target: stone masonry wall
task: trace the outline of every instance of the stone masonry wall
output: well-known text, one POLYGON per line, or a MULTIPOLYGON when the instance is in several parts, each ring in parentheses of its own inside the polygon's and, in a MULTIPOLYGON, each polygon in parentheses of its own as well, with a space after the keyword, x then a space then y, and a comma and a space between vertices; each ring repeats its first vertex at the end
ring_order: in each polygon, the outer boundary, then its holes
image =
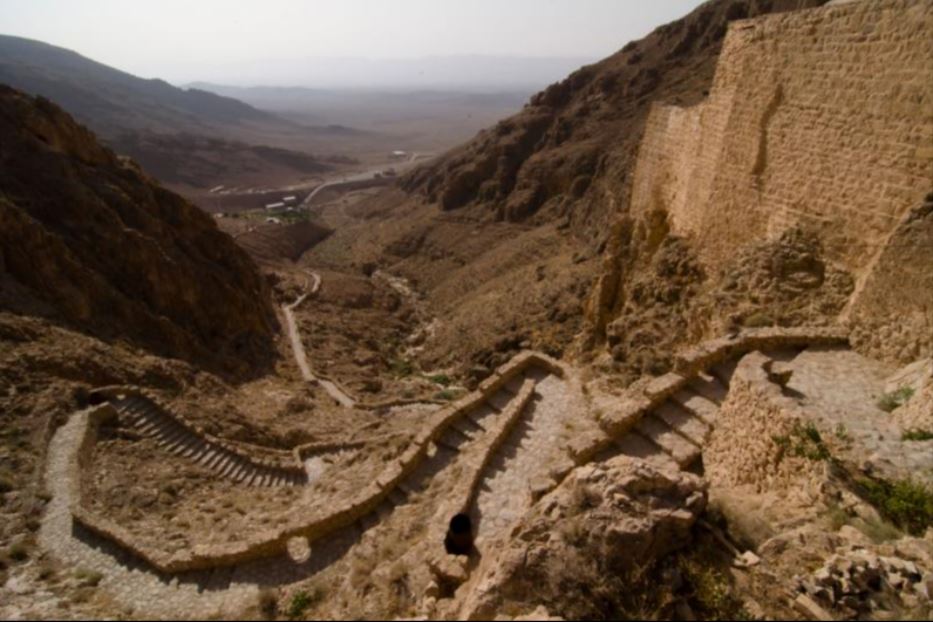
POLYGON ((726 37, 709 100, 690 109, 657 105, 650 115, 635 174, 632 207, 635 216, 658 210, 667 212, 673 233, 693 237, 704 261, 716 267, 751 239, 778 235, 787 228, 800 223, 819 231, 830 258, 860 276, 906 213, 933 188, 933 4, 928 0, 868 0, 860 2, 733 22, 726 37))

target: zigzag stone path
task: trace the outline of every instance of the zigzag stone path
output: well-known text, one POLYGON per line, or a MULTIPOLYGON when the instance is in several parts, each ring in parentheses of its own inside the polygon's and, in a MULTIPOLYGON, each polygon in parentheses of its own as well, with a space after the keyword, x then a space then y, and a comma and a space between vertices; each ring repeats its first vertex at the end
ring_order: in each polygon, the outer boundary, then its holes
MULTIPOLYGON (((354 500, 334 502, 333 516, 319 516, 307 527, 290 527, 262 542, 238 544, 235 551, 197 550, 189 562, 168 560, 174 574, 161 574, 132 554, 133 542, 121 542, 117 532, 96 529, 81 509, 81 523, 71 517, 79 506, 80 452, 93 449, 88 410, 77 414, 54 435, 49 451, 48 486, 53 498, 40 530, 40 543, 64 562, 105 574, 101 587, 122 604, 153 617, 210 616, 240 613, 256 602, 258 586, 285 585, 305 579, 343 557, 369 529, 389 519, 397 509, 423 503, 435 508, 427 538, 440 547, 450 514, 469 510, 478 520, 480 547, 506 534, 539 496, 554 488, 574 466, 622 452, 679 468, 688 468, 698 459, 715 420, 737 357, 748 350, 844 343, 838 333, 802 329, 752 333, 741 338, 711 341, 677 359, 677 372, 652 380, 614 401, 617 411, 590 417, 578 378, 560 363, 532 352, 519 355, 481 385, 479 390, 430 415, 426 426, 407 451, 354 500), (300 560, 291 559, 287 553, 301 548, 307 554, 300 560), (308 538, 302 547, 291 546, 296 536, 308 538), (440 489, 432 486, 437 479, 446 482, 440 489), (112 534, 113 541, 94 533, 112 534)), ((175 452, 211 461, 206 450, 180 441, 175 437, 175 452)), ((256 482, 256 474, 242 474, 242 466, 222 470, 242 482, 256 482)), ((174 437, 155 425, 151 430, 169 444, 174 437)))

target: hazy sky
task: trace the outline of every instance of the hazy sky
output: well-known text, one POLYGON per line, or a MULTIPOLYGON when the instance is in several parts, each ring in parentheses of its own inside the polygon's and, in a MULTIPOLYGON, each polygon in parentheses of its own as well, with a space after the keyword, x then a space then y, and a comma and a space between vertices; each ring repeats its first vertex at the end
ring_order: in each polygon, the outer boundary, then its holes
POLYGON ((369 58, 373 69, 386 60, 455 55, 519 56, 597 60, 621 48, 629 40, 643 36, 657 26, 683 15, 701 3, 697 0, 363 0, 43 0, 0 0, 0 33, 33 38, 78 51, 88 57, 144 77, 160 77, 176 83, 199 80, 251 83, 305 83, 316 78, 300 71, 294 61, 340 57, 369 58), (273 72, 265 75, 263 68, 276 61, 293 61, 273 72))

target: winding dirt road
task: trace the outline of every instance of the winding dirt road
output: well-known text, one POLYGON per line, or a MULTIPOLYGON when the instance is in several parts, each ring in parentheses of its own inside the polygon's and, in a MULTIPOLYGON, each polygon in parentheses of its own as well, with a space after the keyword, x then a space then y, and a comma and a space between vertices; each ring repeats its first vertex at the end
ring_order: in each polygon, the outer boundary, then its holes
POLYGON ((307 272, 312 280, 306 292, 300 296, 293 302, 282 307, 286 320, 286 324, 288 335, 297 364, 305 381, 318 384, 323 387, 332 398, 341 405, 348 408, 353 408, 357 403, 333 382, 316 376, 309 365, 304 346, 300 336, 294 314, 294 310, 308 298, 317 293, 321 284, 321 277, 317 273, 307 272))

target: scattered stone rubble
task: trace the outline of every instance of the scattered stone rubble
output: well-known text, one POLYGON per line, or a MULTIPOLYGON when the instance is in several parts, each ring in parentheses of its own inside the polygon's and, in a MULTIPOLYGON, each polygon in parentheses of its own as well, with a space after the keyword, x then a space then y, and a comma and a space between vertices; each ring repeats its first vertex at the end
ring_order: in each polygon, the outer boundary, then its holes
POLYGON ((857 545, 848 545, 826 560, 823 566, 810 575, 796 577, 797 589, 804 598, 798 597, 795 604, 800 612, 818 618, 831 614, 849 619, 860 619, 879 610, 891 610, 894 605, 910 609, 931 601, 933 594, 933 571, 929 565, 933 544, 919 539, 906 539, 894 546, 895 552, 902 555, 885 555, 857 545))

